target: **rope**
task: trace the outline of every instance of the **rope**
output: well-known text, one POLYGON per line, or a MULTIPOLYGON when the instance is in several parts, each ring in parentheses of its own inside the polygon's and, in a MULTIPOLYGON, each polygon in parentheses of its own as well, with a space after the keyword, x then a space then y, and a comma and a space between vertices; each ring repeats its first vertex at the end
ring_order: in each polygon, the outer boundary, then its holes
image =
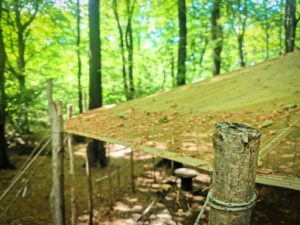
POLYGON ((45 140, 46 136, 47 135, 45 135, 35 148, 33 150, 25 161, 22 165, 19 170, 16 174, 12 180, 10 184, 13 182, 14 182, 14 181, 16 178, 26 166, 30 160, 36 152, 44 140, 45 140))
POLYGON ((210 205, 212 208, 224 211, 231 212, 235 212, 244 211, 249 209, 252 208, 256 201, 256 193, 254 192, 252 197, 249 201, 240 203, 236 203, 226 202, 213 198, 211 194, 210 196, 210 200, 211 198, 210 205))
POLYGON ((203 214, 206 206, 208 205, 210 201, 211 195, 210 191, 209 191, 205 202, 201 209, 201 210, 198 216, 197 217, 196 221, 195 221, 194 225, 198 225, 203 214))
POLYGON ((5 197, 8 192, 9 194, 9 192, 17 182, 20 178, 27 170, 37 158, 47 146, 51 140, 51 138, 49 138, 47 142, 44 145, 38 152, 31 160, 27 165, 18 175, 15 179, 8 187, 3 193, 0 197, 0 201, 5 197))
POLYGON ((194 224, 194 225, 198 225, 206 207, 209 203, 211 207, 218 210, 229 212, 238 212, 247 210, 253 207, 256 201, 256 193, 254 192, 252 197, 249 201, 240 203, 225 202, 214 198, 210 190, 205 201, 205 202, 194 224))
POLYGON ((259 153, 258 160, 260 160, 271 151, 273 150, 273 148, 277 146, 280 142, 296 128, 294 126, 300 121, 300 117, 291 122, 289 127, 283 129, 276 137, 272 138, 271 139, 269 142, 262 147, 259 153))

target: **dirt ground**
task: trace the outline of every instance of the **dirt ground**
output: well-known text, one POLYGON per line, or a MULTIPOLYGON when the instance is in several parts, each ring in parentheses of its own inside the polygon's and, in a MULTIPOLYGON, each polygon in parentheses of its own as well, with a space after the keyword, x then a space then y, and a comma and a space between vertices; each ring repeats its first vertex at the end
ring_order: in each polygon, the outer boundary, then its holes
MULTIPOLYGON (((181 224, 186 225, 193 224, 205 199, 207 191, 201 191, 209 186, 210 178, 207 174, 200 173, 194 180, 194 193, 183 192, 180 188, 180 180, 173 176, 171 168, 161 167, 154 169, 153 165, 157 163, 159 159, 155 159, 150 155, 139 152, 134 153, 134 163, 136 182, 136 194, 132 193, 130 173, 130 150, 120 146, 110 146, 109 151, 110 166, 104 169, 96 168, 92 169, 93 183, 94 217, 94 224, 104 225, 159 224, 181 224), (149 212, 141 218, 143 211, 156 199, 162 194, 166 187, 170 187, 169 191, 165 198, 153 205, 149 212), (109 174, 109 170, 113 175, 111 185, 109 187, 109 179, 98 180, 109 174), (117 174, 118 168, 120 172, 120 180, 117 174)), ((15 186, 0 202, 0 225, 51 225, 51 214, 49 202, 49 197, 51 186, 51 159, 49 151, 38 158, 15 186)), ((295 225, 300 223, 300 192, 258 185, 259 196, 251 220, 251 225, 295 225)), ((85 173, 85 145, 78 145, 75 150, 76 198, 78 224, 83 225, 88 224, 87 179, 85 173)), ((21 166, 29 155, 12 154, 11 159, 16 166, 16 170, 0 171, 0 195, 6 189, 21 166)), ((70 224, 71 211, 70 202, 70 194, 69 159, 66 151, 65 164, 65 195, 67 224, 70 224)), ((201 221, 202 225, 207 224, 207 217, 210 211, 208 206, 204 217, 201 221)))

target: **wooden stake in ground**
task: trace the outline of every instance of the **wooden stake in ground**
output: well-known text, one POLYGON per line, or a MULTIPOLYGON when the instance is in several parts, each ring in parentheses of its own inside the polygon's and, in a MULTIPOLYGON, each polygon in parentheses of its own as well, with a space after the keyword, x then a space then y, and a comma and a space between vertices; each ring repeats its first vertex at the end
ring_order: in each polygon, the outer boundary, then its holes
POLYGON ((108 179, 109 195, 109 202, 110 208, 112 211, 113 207, 113 203, 112 190, 113 189, 112 184, 112 178, 111 169, 109 166, 108 173, 108 179))
POLYGON ((65 225, 65 215, 64 192, 64 163, 63 165, 64 160, 63 137, 63 128, 62 109, 61 102, 57 101, 52 104, 52 109, 50 109, 52 114, 52 165, 53 179, 52 188, 50 196, 50 203, 52 212, 53 222, 54 225, 65 225))
POLYGON ((250 222, 252 207, 255 202, 256 197, 255 192, 255 184, 256 170, 260 140, 260 133, 255 129, 245 125, 236 123, 220 122, 215 125, 213 138, 214 154, 214 168, 212 184, 212 188, 210 192, 210 202, 211 208, 209 218, 209 225, 220 225, 224 224, 237 225, 248 225, 250 222))
MULTIPOLYGON (((76 225, 77 223, 76 197, 75 192, 75 185, 76 183, 74 165, 73 151, 72 144, 72 136, 70 133, 68 136, 68 143, 69 161, 69 166, 70 168, 69 173, 71 177, 71 185, 70 189, 71 195, 71 223, 72 225, 76 225)), ((72 116, 72 105, 68 105, 67 110, 67 117, 69 120, 72 116)))
POLYGON ((135 193, 136 192, 135 183, 134 167, 134 156, 133 149, 131 149, 130 156, 131 173, 131 183, 132 193, 135 193))
POLYGON ((88 225, 93 225, 93 196, 92 181, 92 177, 90 165, 88 154, 86 156, 86 170, 88 185, 88 204, 89 220, 88 225))

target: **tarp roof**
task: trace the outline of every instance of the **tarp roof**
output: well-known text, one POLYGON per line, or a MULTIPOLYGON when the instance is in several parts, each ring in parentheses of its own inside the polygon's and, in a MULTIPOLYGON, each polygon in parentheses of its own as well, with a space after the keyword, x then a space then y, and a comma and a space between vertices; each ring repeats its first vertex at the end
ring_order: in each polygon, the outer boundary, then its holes
POLYGON ((105 107, 89 111, 65 122, 65 132, 80 135, 113 143, 126 145, 162 157, 177 161, 212 172, 213 151, 211 138, 213 125, 219 121, 241 122, 257 128, 262 132, 262 137, 257 182, 300 190, 300 97, 300 51, 276 58, 263 63, 218 76, 210 79, 187 85, 154 95, 122 103, 115 106, 105 107), (297 108, 284 109, 288 104, 297 104, 297 108))

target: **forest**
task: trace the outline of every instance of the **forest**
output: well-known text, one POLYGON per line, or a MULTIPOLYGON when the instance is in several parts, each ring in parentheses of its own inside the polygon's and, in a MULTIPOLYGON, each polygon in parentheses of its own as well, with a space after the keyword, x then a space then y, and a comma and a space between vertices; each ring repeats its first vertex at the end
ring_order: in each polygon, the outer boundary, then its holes
MULTIPOLYGON (((74 116, 104 106, 129 102, 128 108, 124 106, 118 114, 117 121, 108 119, 112 123, 118 123, 120 127, 126 126, 118 119, 129 120, 131 111, 135 112, 135 101, 140 100, 148 104, 144 97, 171 91, 192 84, 196 84, 224 76, 233 71, 243 71, 279 57, 285 57, 298 52, 300 47, 299 23, 300 17, 300 0, 294 0, 131 0, 0 0, 0 172, 11 178, 20 164, 18 156, 30 154, 41 138, 50 132, 47 85, 51 79, 53 87, 53 98, 61 101, 65 121, 68 106, 72 104, 74 116)), ((169 115, 152 115, 150 111, 147 115, 157 125, 163 125, 171 120, 169 115)), ((299 110, 296 100, 293 102, 280 103, 290 110, 299 110)), ((100 155, 105 143, 94 140, 91 148, 100 148, 100 155)), ((262 128, 272 126, 272 123, 265 125, 269 120, 255 122, 262 128)), ((99 125, 99 130, 109 127, 104 120, 99 125)), ((165 107, 176 108, 182 99, 178 102, 165 107)), ((100 163, 102 167, 108 166, 106 161, 100 163)), ((0 185, 1 192, 8 181, 0 185)), ((215 92, 222 92, 222 86, 218 87, 215 92)), ((142 168, 142 162, 137 163, 142 168)), ((211 102, 212 107, 217 103, 211 102)), ((260 82, 260 78, 253 82, 260 82)), ((81 140, 77 147, 82 145, 81 140)))

